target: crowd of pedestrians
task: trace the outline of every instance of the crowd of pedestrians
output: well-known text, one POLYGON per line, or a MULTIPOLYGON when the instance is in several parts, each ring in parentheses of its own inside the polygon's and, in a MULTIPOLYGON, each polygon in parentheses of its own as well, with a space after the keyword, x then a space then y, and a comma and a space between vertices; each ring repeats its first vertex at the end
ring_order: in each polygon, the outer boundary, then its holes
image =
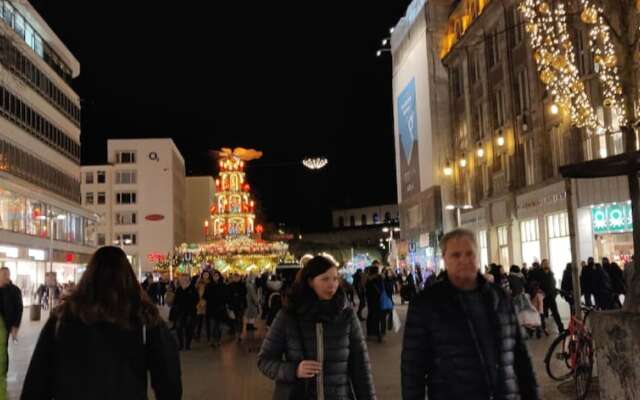
MULTIPOLYGON (((256 320, 263 319, 267 332, 258 356, 258 369, 275 382, 274 399, 376 399, 366 340, 385 341, 386 333, 400 330, 400 320, 395 309, 397 299, 409 305, 403 339, 401 365, 402 399, 507 399, 539 399, 536 380, 524 339, 549 335, 547 319, 552 318, 559 333, 564 330, 557 303, 558 296, 573 304, 571 263, 565 267, 559 290, 548 259, 529 267, 513 265, 508 269, 493 263, 483 270, 478 266, 474 234, 461 228, 446 234, 440 244, 445 267, 439 274, 418 267, 394 270, 377 262, 349 277, 341 276, 336 261, 324 255, 307 258, 294 278, 275 274, 224 275, 211 267, 194 276, 184 273, 154 282, 150 275, 139 284, 125 254, 118 247, 104 247, 95 252, 77 286, 67 287, 42 330, 25 378, 22 399, 146 398, 148 373, 157 399, 181 399, 182 393, 179 352, 190 350, 194 340, 218 348, 225 334, 240 340, 242 333, 256 331, 256 320), (164 305, 170 308, 167 325, 158 309, 164 305)), ((626 289, 623 269, 605 258, 598 264, 591 258, 582 265, 580 279, 586 304, 605 309, 619 308, 626 289)), ((11 282, 8 268, 0 268, 0 377, 0 394, 6 391, 9 337, 17 338, 22 312, 22 294, 11 282)))

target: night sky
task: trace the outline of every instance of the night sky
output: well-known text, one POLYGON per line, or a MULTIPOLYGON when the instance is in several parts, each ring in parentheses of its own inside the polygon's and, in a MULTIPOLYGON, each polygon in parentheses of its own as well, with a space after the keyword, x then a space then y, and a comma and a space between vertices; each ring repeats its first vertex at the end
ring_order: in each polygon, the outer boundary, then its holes
POLYGON ((266 153, 262 159, 251 163, 247 175, 268 222, 279 222, 308 231, 329 227, 331 208, 356 207, 396 202, 390 54, 375 58, 381 40, 404 13, 411 0, 295 2, 216 1, 212 2, 90 1, 34 0, 30 1, 81 63, 81 74, 73 83, 82 100, 82 164, 97 164, 106 162, 106 138, 172 137, 186 160, 187 175, 215 175, 210 149, 239 146, 255 148, 266 153), (319 173, 304 169, 299 162, 306 155, 325 155, 330 165, 319 173))

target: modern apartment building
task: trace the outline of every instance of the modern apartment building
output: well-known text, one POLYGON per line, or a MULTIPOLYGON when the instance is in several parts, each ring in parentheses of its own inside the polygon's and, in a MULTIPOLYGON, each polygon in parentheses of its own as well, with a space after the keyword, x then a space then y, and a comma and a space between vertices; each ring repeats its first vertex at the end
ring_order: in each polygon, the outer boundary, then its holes
POLYGON ((0 264, 10 268, 13 280, 22 290, 25 303, 29 304, 37 287, 44 282, 45 272, 54 271, 59 282, 77 280, 94 248, 95 217, 80 205, 80 99, 71 86, 71 80, 80 74, 80 64, 28 1, 11 1, 1 0, 0 5, 0 264))

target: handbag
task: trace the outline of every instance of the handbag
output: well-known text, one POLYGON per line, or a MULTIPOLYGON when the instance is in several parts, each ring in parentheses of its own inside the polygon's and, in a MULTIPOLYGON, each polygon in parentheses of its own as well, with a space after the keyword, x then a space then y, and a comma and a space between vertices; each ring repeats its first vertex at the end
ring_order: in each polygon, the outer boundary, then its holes
POLYGON ((382 311, 387 311, 393 309, 393 303, 391 299, 386 292, 386 291, 382 285, 380 292, 380 307, 382 311))
POLYGON ((398 333, 400 331, 401 325, 401 321, 399 316, 396 310, 394 308, 392 311, 393 325, 393 329, 394 333, 398 333))

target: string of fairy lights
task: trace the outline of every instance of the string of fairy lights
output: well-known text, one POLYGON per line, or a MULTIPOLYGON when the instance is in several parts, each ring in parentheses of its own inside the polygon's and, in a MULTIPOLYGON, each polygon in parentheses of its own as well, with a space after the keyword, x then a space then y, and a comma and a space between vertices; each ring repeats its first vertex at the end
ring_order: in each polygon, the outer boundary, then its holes
POLYGON ((598 75, 602 85, 604 98, 603 102, 603 106, 614 110, 618 117, 618 121, 620 125, 627 125, 627 119, 626 112, 620 99, 622 92, 617 64, 618 59, 615 53, 615 48, 610 38, 609 25, 605 22, 604 15, 604 10, 599 6, 595 6, 591 0, 581 0, 582 9, 581 20, 586 24, 592 26, 589 30, 589 46, 594 58, 594 62, 599 65, 598 75))
MULTIPOLYGON (((557 105, 568 111, 573 125, 580 128, 586 128, 589 133, 602 133, 604 129, 598 119, 579 75, 572 42, 567 29, 567 15, 564 3, 560 1, 554 9, 544 0, 524 0, 519 7, 525 20, 539 75, 557 105)), ((594 57, 594 61, 598 66, 598 74, 603 90, 603 107, 612 109, 618 117, 618 123, 624 126, 627 122, 624 108, 620 99, 622 94, 615 50, 609 34, 609 27, 605 22, 603 9, 592 4, 591 0, 580 0, 582 10, 581 21, 591 26, 589 30, 589 48, 594 57)))

